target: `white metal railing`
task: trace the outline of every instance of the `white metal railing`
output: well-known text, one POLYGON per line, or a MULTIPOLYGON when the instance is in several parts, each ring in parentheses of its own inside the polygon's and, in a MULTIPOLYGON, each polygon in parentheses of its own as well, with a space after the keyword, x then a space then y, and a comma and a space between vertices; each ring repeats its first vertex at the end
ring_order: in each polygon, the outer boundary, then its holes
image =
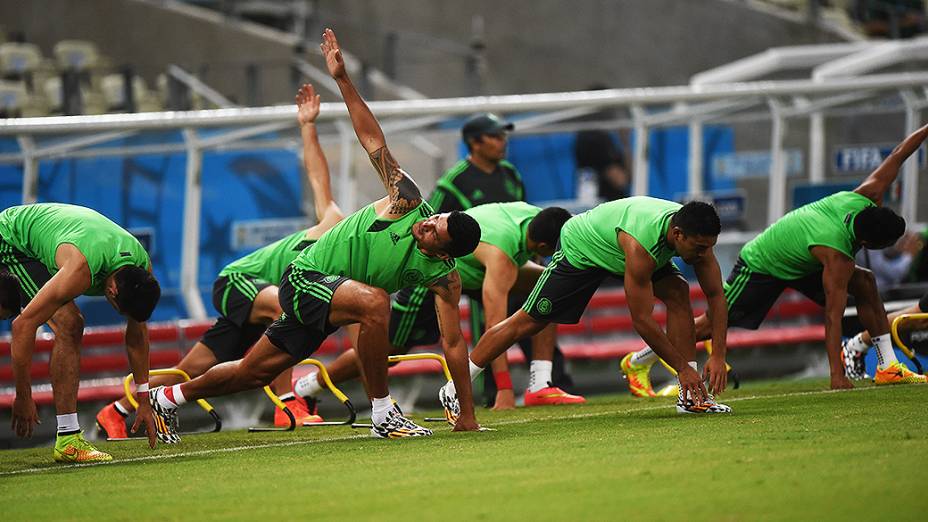
MULTIPOLYGON (((845 103, 899 92, 906 107, 906 126, 912 130, 919 125, 919 111, 928 106, 924 87, 928 85, 928 71, 833 78, 700 84, 683 86, 461 98, 385 101, 371 102, 373 112, 385 121, 385 131, 415 132, 446 118, 483 111, 514 113, 536 113, 526 121, 526 129, 556 124, 598 109, 628 107, 635 132, 633 186, 636 194, 648 194, 648 129, 656 127, 716 120, 725 115, 754 106, 768 112, 772 123, 770 150, 782 152, 786 121, 845 103)), ((234 145, 249 137, 296 125, 292 105, 195 111, 10 119, 0 120, 0 135, 17 137, 21 151, 1 154, 3 162, 21 161, 24 166, 23 201, 34 201, 39 159, 80 153, 87 146, 104 143, 125 132, 148 130, 182 130, 187 161, 181 279, 184 298, 190 317, 198 320, 206 315, 196 282, 200 221, 200 164, 204 150, 234 145), (243 128, 203 138, 196 129, 222 126, 243 128), (42 136, 71 136, 50 146, 40 146, 42 136)), ((343 197, 356 198, 357 192, 351 168, 354 139, 344 104, 323 103, 319 121, 335 121, 342 148, 338 184, 343 197)), ((771 169, 769 222, 781 216, 785 209, 786 179, 784 160, 774 153, 771 169)), ((917 192, 907 189, 903 195, 903 210, 908 220, 915 217, 917 192)), ((433 157, 439 153, 429 144, 412 144, 433 157)), ((690 192, 703 190, 690 173, 690 192)), ((917 168, 914 161, 906 165, 906 179, 917 168)), ((354 201, 344 201, 346 211, 355 208, 354 201)))

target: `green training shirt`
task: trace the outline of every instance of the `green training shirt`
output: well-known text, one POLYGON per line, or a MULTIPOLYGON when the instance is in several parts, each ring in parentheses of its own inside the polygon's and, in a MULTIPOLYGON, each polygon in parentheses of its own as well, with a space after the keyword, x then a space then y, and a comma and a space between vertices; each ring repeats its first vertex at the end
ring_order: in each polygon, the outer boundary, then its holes
POLYGON ((242 274, 274 285, 278 285, 283 273, 303 249, 314 243, 314 241, 306 239, 306 230, 301 230, 255 251, 229 264, 219 273, 220 277, 235 273, 242 274))
POLYGON ((660 268, 678 254, 665 242, 671 218, 681 207, 679 203, 643 196, 637 196, 604 203, 567 221, 561 231, 561 249, 570 263, 578 268, 601 268, 619 276, 625 274, 625 254, 618 243, 618 231, 624 231, 638 241, 650 254, 656 263, 656 268, 660 268))
POLYGON ((73 244, 85 257, 91 273, 91 286, 84 294, 91 295, 102 295, 104 279, 122 266, 135 266, 146 269, 150 269, 150 259, 140 242, 126 230, 92 209, 74 205, 55 203, 40 203, 11 207, 0 213, 0 237, 18 250, 42 263, 54 275, 59 269, 55 260, 56 249, 62 244, 73 244))
POLYGON ((872 200, 854 192, 842 191, 791 211, 771 225, 742 248, 740 255, 750 270, 786 280, 797 279, 822 270, 822 263, 812 255, 810 249, 814 246, 827 246, 853 258, 855 236, 853 226, 854 219, 860 211, 875 204, 872 200))
POLYGON ((329 275, 340 275, 384 290, 391 293, 403 288, 430 283, 455 269, 454 259, 444 260, 427 256, 419 251, 416 241, 412 234, 412 225, 432 215, 432 208, 425 201, 399 219, 391 220, 378 217, 373 203, 349 216, 323 235, 312 248, 303 251, 292 263, 295 268, 320 272, 329 275))
MULTIPOLYGON (((517 267, 521 266, 529 260, 531 254, 527 249, 527 231, 530 221, 542 210, 538 207, 522 202, 512 202, 481 205, 464 211, 480 224, 481 234, 480 241, 497 247, 504 252, 517 267)), ((472 253, 457 259, 457 267, 464 289, 477 290, 482 287, 485 276, 485 267, 472 253)))

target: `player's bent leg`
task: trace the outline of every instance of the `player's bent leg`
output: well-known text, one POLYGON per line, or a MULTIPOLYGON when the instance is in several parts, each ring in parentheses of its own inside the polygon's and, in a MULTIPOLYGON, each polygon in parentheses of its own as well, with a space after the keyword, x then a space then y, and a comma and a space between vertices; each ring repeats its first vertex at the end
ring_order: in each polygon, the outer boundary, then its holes
POLYGON ((56 411, 58 415, 77 412, 77 394, 79 383, 80 349, 84 326, 83 317, 75 303, 72 300, 57 310, 49 321, 49 325, 55 334, 55 339, 49 362, 50 378, 52 386, 56 411))
POLYGON ((333 325, 360 324, 358 337, 357 350, 368 392, 372 400, 372 423, 371 436, 379 438, 400 438, 432 435, 431 430, 417 425, 406 418, 396 409, 389 394, 387 373, 388 367, 387 358, 392 348, 389 338, 390 301, 387 293, 381 289, 372 287, 356 281, 348 280, 337 288, 331 300, 329 316, 329 320, 333 325))
POLYGON ((84 320, 77 306, 72 300, 57 310, 48 323, 55 334, 55 341, 49 362, 50 374, 58 422, 58 429, 53 455, 54 461, 68 463, 86 463, 112 461, 112 455, 98 450, 84 438, 77 421, 77 394, 79 382, 80 348, 83 334, 84 320))
POLYGON ((387 381, 388 356, 391 349, 388 333, 390 309, 389 295, 381 289, 350 280, 338 287, 331 300, 329 320, 333 325, 339 326, 355 323, 360 323, 357 351, 368 386, 368 392, 373 397, 386 397, 389 393, 387 381))

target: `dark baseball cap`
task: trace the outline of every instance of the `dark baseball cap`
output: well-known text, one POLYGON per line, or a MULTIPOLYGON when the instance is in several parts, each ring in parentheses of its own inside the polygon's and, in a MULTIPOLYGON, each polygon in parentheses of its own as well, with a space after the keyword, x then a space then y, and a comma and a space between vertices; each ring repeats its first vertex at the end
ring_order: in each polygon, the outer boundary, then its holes
POLYGON ((514 124, 510 122, 506 122, 496 115, 491 113, 485 113, 473 117, 466 121, 462 129, 462 138, 466 141, 470 138, 477 137, 486 134, 498 134, 507 131, 512 131, 514 128, 514 124))

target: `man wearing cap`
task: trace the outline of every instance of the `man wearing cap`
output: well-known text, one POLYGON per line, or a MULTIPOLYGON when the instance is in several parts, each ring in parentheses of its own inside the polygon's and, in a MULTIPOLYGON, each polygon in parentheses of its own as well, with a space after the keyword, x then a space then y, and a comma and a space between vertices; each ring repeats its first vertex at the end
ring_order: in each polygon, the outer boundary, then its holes
POLYGON ((488 203, 500 203, 524 200, 524 186, 520 175, 515 166, 505 160, 507 144, 507 133, 514 129, 513 123, 504 121, 494 114, 487 113, 470 118, 462 127, 462 137, 468 149, 468 156, 457 163, 440 178, 432 195, 430 203, 437 212, 463 211, 475 206, 488 203))

